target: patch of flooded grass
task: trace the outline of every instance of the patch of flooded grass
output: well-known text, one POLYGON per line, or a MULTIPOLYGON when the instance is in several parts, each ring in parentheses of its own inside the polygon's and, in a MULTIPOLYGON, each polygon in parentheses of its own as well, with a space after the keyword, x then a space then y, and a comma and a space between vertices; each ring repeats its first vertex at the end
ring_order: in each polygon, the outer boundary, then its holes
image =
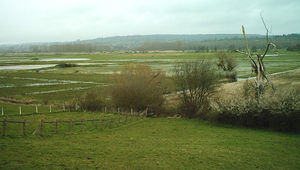
POLYGON ((38 61, 86 61, 91 59, 88 58, 49 58, 45 59, 41 59, 38 61))
POLYGON ((43 65, 20 65, 4 66, 0 66, 0 71, 7 70, 26 70, 39 69, 51 67, 53 67, 56 65, 54 64, 47 64, 43 65))
MULTIPOLYGON (((121 71, 123 65, 130 64, 143 64, 148 65, 155 69, 161 69, 170 75, 172 68, 174 64, 201 59, 217 60, 216 53, 208 53, 170 52, 166 53, 162 52, 144 53, 146 54, 138 53, 114 53, 68 54, 18 54, 0 57, 0 61, 15 62, 21 67, 26 64, 42 65, 52 63, 58 64, 66 62, 77 65, 77 67, 70 67, 58 68, 60 67, 38 69, 39 73, 34 70, 10 71, 0 71, 0 95, 8 96, 12 96, 16 98, 33 98, 42 101, 44 97, 53 100, 59 100, 59 101, 72 99, 76 95, 80 95, 90 88, 105 84, 109 84, 111 80, 111 74, 121 71), (63 89, 73 89, 77 88, 80 90, 65 90, 63 89), (35 95, 24 95, 26 93, 35 95), (44 92, 52 92, 50 93, 42 93, 44 92), (80 89, 81 87, 87 89, 80 89)), ((266 56, 264 60, 268 73, 279 72, 299 68, 300 66, 300 55, 297 53, 286 52, 277 56, 266 56)), ((229 53, 236 59, 238 63, 237 69, 239 78, 247 77, 251 76, 251 69, 249 61, 246 56, 238 53, 229 53)))

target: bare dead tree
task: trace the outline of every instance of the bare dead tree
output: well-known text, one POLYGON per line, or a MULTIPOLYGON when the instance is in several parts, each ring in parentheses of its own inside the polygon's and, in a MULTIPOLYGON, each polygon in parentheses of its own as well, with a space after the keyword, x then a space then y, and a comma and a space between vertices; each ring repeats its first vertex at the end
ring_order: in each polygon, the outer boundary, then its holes
POLYGON ((244 44, 246 52, 244 52, 238 51, 247 55, 250 61, 252 70, 252 73, 255 73, 256 77, 255 82, 256 80, 257 94, 258 92, 257 96, 261 96, 260 95, 264 90, 266 83, 271 84, 273 91, 275 91, 275 89, 274 85, 268 75, 265 67, 263 61, 264 58, 270 49, 272 47, 276 48, 276 45, 269 40, 269 29, 268 29, 262 16, 261 14, 260 16, 266 30, 266 47, 263 53, 264 54, 253 53, 252 55, 251 52, 249 49, 244 26, 242 26, 242 30, 244 42, 244 44), (255 61, 253 57, 256 56, 257 60, 255 61))

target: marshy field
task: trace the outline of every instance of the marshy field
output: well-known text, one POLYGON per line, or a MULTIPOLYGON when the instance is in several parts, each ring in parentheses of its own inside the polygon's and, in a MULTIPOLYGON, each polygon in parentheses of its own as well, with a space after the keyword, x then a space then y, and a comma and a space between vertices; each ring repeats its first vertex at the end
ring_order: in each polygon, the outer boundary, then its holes
MULTIPOLYGON (((76 95, 82 94, 82 92, 95 87, 108 86, 111 82, 110 76, 115 73, 119 73, 122 69, 124 65, 131 64, 139 64, 151 66, 151 68, 164 71, 167 75, 172 74, 172 70, 175 64, 199 60, 202 59, 207 59, 213 62, 218 60, 217 53, 204 53, 182 52, 170 51, 172 52, 159 52, 137 53, 124 52, 106 53, 92 53, 88 54, 80 53, 54 54, 3 54, 0 57, 1 68, 0 66, 0 91, 1 97, 25 100, 33 100, 39 103, 61 103, 71 99, 76 95)), ((269 74, 300 69, 300 57, 299 53, 295 52, 282 51, 274 55, 266 56, 264 60, 265 65, 269 74)), ((237 53, 230 53, 237 62, 237 80, 255 76, 251 73, 251 69, 248 58, 245 55, 237 53)))
MULTIPOLYGON (((77 109, 77 102, 74 109, 74 98, 79 98, 86 93, 96 89, 109 87, 114 83, 112 76, 121 73, 123 68, 128 64, 149 66, 154 70, 160 70, 166 75, 163 79, 167 88, 163 93, 167 104, 173 103, 178 94, 176 86, 172 84, 173 69, 175 65, 205 59, 211 62, 218 62, 218 53, 212 52, 204 53, 169 51, 154 51, 143 53, 130 52, 84 53, 9 53, 0 55, 0 105, 2 113, 1 117, 0 158, 0 169, 149 169, 300 169, 300 133, 276 131, 266 128, 260 128, 246 127, 211 121, 185 118, 174 114, 150 117, 146 117, 140 112, 130 110, 120 111, 116 107, 112 110, 111 105, 103 106, 101 111, 94 111, 77 109), (4 128, 3 120, 26 121, 26 134, 24 135, 23 123, 7 123, 4 128), (59 122, 58 132, 55 131, 55 124, 57 120, 66 122, 59 122), (41 121, 49 121, 53 123, 43 123, 43 133, 41 134, 41 121)), ((264 64, 275 86, 282 89, 295 88, 300 88, 300 53, 281 50, 277 53, 265 56, 264 64)), ((249 60, 246 55, 231 52, 227 54, 236 60, 237 82, 223 82, 219 85, 215 96, 226 96, 233 99, 237 98, 237 94, 242 87, 247 78, 255 76, 251 71, 249 60)), ((169 108, 168 113, 173 111, 169 108)))

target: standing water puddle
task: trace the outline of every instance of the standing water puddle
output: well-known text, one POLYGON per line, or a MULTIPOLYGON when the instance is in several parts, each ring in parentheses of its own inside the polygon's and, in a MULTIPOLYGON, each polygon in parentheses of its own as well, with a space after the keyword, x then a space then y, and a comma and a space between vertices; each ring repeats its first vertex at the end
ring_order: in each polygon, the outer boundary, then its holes
POLYGON ((82 61, 91 60, 88 58, 48 58, 50 59, 46 59, 36 60, 39 61, 82 61))
MULTIPOLYGON (((269 75, 276 75, 285 73, 292 72, 298 70, 300 70, 300 68, 298 68, 296 69, 290 70, 279 72, 268 74, 269 75)), ((250 77, 246 78, 237 78, 237 81, 250 80, 256 78, 254 77, 250 77)))
POLYGON ((56 64, 47 64, 45 65, 22 65, 6 66, 0 66, 0 71, 3 70, 25 70, 38 69, 52 67, 56 66, 56 64))

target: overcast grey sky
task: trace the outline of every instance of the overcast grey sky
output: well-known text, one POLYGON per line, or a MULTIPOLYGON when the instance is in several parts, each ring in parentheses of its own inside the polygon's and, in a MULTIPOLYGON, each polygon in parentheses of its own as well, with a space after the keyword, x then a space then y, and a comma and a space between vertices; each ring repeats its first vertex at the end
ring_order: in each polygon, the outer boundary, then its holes
POLYGON ((0 44, 11 43, 65 41, 71 41, 79 39, 89 39, 103 36, 128 35, 161 34, 195 34, 218 33, 241 33, 241 24, 245 25, 247 33, 255 33, 264 34, 265 30, 261 22, 259 14, 262 12, 268 26, 272 28, 272 34, 300 33, 300 0, 148 0, 150 1, 142 0, 0 0, 0 44))

